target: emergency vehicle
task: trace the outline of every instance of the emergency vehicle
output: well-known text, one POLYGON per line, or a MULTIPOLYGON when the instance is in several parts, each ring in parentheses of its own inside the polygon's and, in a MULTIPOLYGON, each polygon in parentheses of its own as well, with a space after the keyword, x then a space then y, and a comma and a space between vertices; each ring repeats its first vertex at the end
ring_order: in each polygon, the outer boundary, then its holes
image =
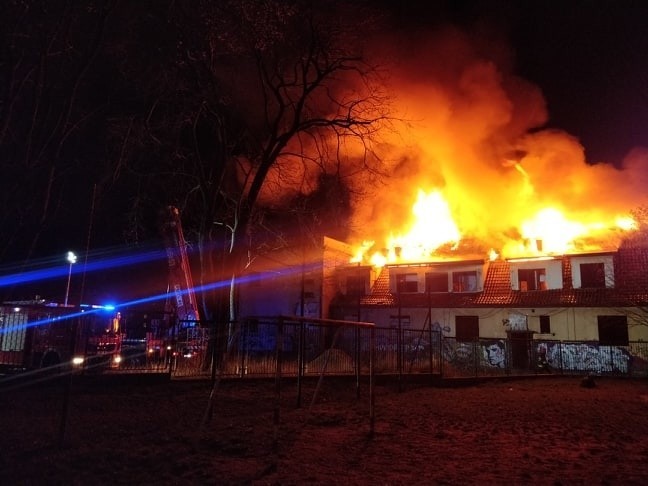
POLYGON ((3 303, 0 307, 0 369, 7 371, 20 371, 71 364, 87 370, 100 370, 120 367, 122 341, 124 336, 120 328, 121 314, 109 306, 96 306, 92 305, 70 306, 38 300, 3 303))

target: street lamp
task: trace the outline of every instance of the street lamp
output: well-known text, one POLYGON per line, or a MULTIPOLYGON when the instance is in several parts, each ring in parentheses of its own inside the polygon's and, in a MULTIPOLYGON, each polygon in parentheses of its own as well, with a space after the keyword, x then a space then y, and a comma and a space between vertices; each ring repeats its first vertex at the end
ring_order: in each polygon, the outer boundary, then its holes
POLYGON ((72 268, 73 264, 77 262, 77 257, 75 253, 71 251, 68 251, 66 258, 69 264, 69 269, 65 296, 65 300, 64 305, 67 306, 71 280, 72 268))

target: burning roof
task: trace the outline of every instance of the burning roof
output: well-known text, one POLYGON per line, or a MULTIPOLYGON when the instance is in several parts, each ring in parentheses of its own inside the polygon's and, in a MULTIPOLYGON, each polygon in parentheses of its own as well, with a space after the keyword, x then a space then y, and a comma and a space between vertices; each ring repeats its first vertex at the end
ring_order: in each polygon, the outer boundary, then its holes
POLYGON ((614 286, 594 288, 573 288, 572 283, 572 259, 575 255, 565 255, 554 258, 560 261, 562 269, 562 287, 543 291, 518 291, 513 289, 511 281, 511 263, 507 260, 489 261, 484 280, 483 290, 476 292, 447 292, 395 293, 390 290, 390 273, 398 270, 401 266, 385 266, 374 283, 370 294, 363 297, 360 303, 365 306, 390 307, 398 305, 409 307, 471 308, 476 307, 621 307, 648 305, 648 248, 618 250, 614 252, 615 266, 614 286))
POLYGON ((377 265, 399 261, 422 261, 477 253, 490 258, 616 249, 626 233, 635 226, 630 212, 648 203, 648 148, 635 148, 621 161, 588 161, 583 147, 577 137, 549 126, 550 110, 539 87, 515 74, 513 52, 499 36, 460 30, 456 27, 444 27, 416 38, 390 38, 387 31, 369 40, 371 58, 390 75, 385 81, 392 96, 388 129, 380 130, 376 140, 334 140, 329 151, 303 142, 291 152, 300 157, 285 157, 268 175, 270 182, 264 189, 260 199, 268 203, 293 192, 312 193, 317 190, 321 173, 334 174, 349 186, 349 194, 358 195, 350 203, 349 234, 339 236, 357 247, 355 261, 377 265), (310 158, 320 161, 321 165, 303 163, 310 158), (376 157, 368 161, 366 145, 376 157), (322 153, 335 156, 319 158, 322 153))
POLYGON ((572 252, 616 249, 625 234, 635 226, 630 212, 648 201, 644 187, 648 187, 648 149, 636 148, 620 163, 594 163, 586 159, 585 149, 577 138, 563 131, 546 127, 550 111, 539 87, 515 75, 512 51, 499 42, 448 26, 425 38, 379 44, 380 56, 392 53, 391 81, 395 95, 395 112, 403 121, 379 148, 389 178, 369 196, 355 202, 354 235, 348 240, 357 242, 359 260, 379 263, 447 258, 450 254, 461 255, 474 250, 474 242, 481 242, 483 256, 557 255, 572 252))

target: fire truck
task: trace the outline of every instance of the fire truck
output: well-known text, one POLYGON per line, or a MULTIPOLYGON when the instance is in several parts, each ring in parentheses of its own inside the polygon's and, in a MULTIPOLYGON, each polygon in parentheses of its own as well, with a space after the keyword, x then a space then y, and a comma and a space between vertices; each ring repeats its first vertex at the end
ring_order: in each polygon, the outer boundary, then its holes
POLYGON ((41 300, 0 303, 0 370, 26 370, 71 364, 86 370, 100 370, 120 368, 141 368, 166 365, 171 354, 179 359, 204 358, 208 339, 208 329, 200 328, 200 320, 187 253, 187 244, 184 238, 178 209, 170 205, 165 209, 160 227, 166 250, 170 282, 170 297, 164 311, 146 312, 126 308, 122 313, 110 307, 85 305, 75 306, 53 303, 41 300))
POLYGON ((19 371, 50 367, 71 365, 88 370, 101 370, 120 367, 123 334, 120 328, 121 314, 110 307, 85 305, 79 306, 70 306, 38 300, 32 301, 11 302, 0 304, 0 369, 7 371, 19 371))
POLYGON ((208 329, 200 327, 200 316, 195 295, 191 269, 187 253, 187 244, 183 233, 179 209, 173 206, 167 206, 162 214, 160 228, 166 251, 169 274, 169 293, 171 298, 167 299, 166 311, 175 314, 177 318, 176 326, 172 330, 173 338, 175 342, 174 355, 178 358, 204 358, 208 340, 208 329))

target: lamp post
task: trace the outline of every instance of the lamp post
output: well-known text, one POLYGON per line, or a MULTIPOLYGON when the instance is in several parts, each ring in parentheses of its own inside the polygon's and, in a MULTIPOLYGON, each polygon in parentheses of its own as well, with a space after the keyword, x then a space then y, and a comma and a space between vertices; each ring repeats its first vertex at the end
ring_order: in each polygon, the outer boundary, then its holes
POLYGON ((67 306, 68 304, 68 300, 71 280, 72 268, 73 264, 77 262, 77 257, 75 253, 71 251, 68 251, 66 258, 69 264, 69 269, 65 296, 65 300, 64 305, 67 306))

